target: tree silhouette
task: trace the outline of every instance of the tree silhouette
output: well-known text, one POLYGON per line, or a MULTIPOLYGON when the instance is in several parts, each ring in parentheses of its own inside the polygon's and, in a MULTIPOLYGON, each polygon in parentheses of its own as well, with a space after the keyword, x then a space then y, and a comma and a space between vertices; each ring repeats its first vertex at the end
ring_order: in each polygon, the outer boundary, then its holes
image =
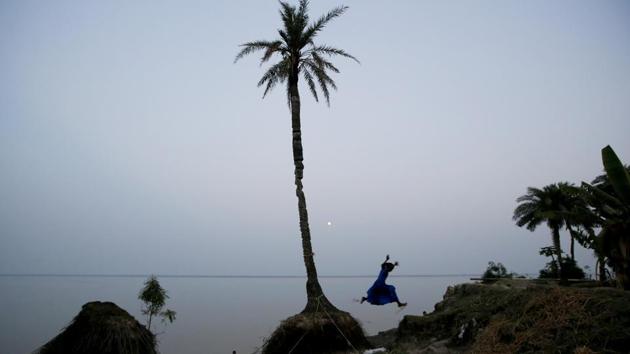
POLYGON ((300 98, 298 84, 301 75, 315 99, 319 102, 318 87, 329 106, 330 100, 330 88, 337 90, 335 82, 330 76, 330 72, 339 73, 337 67, 329 61, 330 57, 339 56, 359 61, 343 50, 327 45, 315 44, 314 40, 329 22, 343 14, 348 8, 344 6, 337 7, 313 22, 309 24, 308 8, 309 2, 305 0, 300 0, 298 8, 280 0, 280 11, 283 27, 278 30, 279 38, 271 41, 261 40, 244 43, 241 50, 235 58, 235 62, 247 55, 262 51, 261 66, 275 56, 280 60, 271 65, 258 82, 259 87, 264 86, 263 99, 277 84, 286 84, 287 100, 291 112, 292 134, 292 144, 296 193, 298 200, 299 223, 301 235, 304 261, 307 274, 306 290, 307 294, 307 303, 303 312, 313 312, 319 307, 337 310, 326 297, 318 281, 313 255, 305 194, 303 190, 303 150, 301 136, 300 98))

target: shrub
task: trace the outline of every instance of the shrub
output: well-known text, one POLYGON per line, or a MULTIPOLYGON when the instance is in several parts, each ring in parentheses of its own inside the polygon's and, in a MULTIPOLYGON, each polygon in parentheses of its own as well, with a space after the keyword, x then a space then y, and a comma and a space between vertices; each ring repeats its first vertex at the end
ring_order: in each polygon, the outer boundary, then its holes
POLYGON ((165 289, 162 288, 156 276, 152 275, 145 281, 144 286, 138 296, 138 297, 145 305, 141 312, 147 316, 147 327, 150 331, 153 317, 160 315, 163 319, 163 323, 167 321, 171 323, 176 319, 176 312, 169 309, 162 311, 166 301, 169 297, 165 289))
MULTIPOLYGON (((562 266, 565 278, 574 279, 585 279, 586 277, 584 271, 579 267, 575 261, 570 258, 564 257, 562 259, 562 266)), ((557 264, 554 260, 546 264, 545 268, 541 269, 539 273, 539 278, 543 279, 548 278, 560 278, 558 273, 557 264)))
POLYGON ((481 279, 502 278, 513 278, 513 273, 508 273, 504 265, 499 262, 495 263, 490 261, 487 268, 483 274, 481 279))

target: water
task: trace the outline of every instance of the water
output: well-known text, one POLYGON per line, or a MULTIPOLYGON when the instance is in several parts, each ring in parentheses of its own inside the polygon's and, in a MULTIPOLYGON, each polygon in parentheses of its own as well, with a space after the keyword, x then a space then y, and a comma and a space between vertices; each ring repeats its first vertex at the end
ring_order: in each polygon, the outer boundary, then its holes
MULTIPOLYGON (((301 311, 305 303, 305 279, 300 277, 159 277, 160 282, 170 296, 166 306, 177 311, 177 320, 168 326, 158 322, 154 330, 158 335, 160 353, 166 354, 229 353, 253 353, 283 319, 301 311)), ((59 333, 79 311, 83 304, 90 301, 113 301, 142 322, 141 303, 136 297, 146 277, 142 276, 112 277, 94 276, 0 276, 0 301, 3 311, 0 321, 0 354, 23 354, 30 353, 59 333)), ((329 299, 339 308, 349 312, 363 324, 365 330, 370 334, 395 327, 404 315, 433 311, 434 304, 440 300, 447 286, 468 281, 469 276, 417 276, 413 277, 390 277, 388 283, 396 286, 400 300, 410 304, 401 311, 394 305, 376 306, 356 303, 375 279, 370 277, 322 277, 320 281, 329 299)))

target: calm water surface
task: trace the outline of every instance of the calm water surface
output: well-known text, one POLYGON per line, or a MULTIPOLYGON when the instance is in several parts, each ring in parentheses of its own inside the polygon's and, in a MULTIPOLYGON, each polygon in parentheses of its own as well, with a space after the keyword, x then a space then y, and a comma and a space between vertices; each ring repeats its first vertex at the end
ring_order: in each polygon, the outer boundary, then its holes
MULTIPOLYGON (((158 323, 154 331, 159 332, 158 338, 160 352, 165 354, 232 353, 253 353, 271 333, 281 320, 302 310, 305 303, 305 278, 277 278, 261 277, 241 278, 161 277, 160 282, 170 296, 167 307, 177 311, 177 320, 168 326, 158 323)), ((146 277, 58 276, 0 276, 0 302, 4 312, 0 319, 0 354, 23 354, 30 353, 59 333, 78 312, 83 304, 90 301, 112 301, 144 323, 140 310, 142 305, 136 297, 146 277)), ((410 303, 402 312, 395 305, 377 306, 356 303, 375 279, 364 277, 322 277, 320 281, 329 299, 338 307, 349 312, 362 323, 368 334, 395 327, 404 315, 432 311, 434 304, 440 300, 447 286, 469 281, 469 276, 420 276, 416 277, 390 277, 387 282, 396 286, 401 301, 410 303)))

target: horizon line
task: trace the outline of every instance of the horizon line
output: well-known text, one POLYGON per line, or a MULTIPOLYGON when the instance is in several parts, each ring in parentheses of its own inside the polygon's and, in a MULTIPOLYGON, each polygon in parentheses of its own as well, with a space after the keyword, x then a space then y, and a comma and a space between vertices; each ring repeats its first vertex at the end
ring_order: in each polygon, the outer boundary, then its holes
MULTIPOLYGON (((159 278, 247 278, 306 278, 306 275, 222 275, 200 274, 136 274, 92 274, 70 273, 0 273, 0 277, 98 277, 121 278, 145 278, 154 275, 159 278)), ((437 277, 458 277, 479 276, 481 274, 465 273, 459 274, 393 274, 388 277, 406 278, 437 277)), ((319 275, 318 278, 373 278, 377 275, 319 275)))

